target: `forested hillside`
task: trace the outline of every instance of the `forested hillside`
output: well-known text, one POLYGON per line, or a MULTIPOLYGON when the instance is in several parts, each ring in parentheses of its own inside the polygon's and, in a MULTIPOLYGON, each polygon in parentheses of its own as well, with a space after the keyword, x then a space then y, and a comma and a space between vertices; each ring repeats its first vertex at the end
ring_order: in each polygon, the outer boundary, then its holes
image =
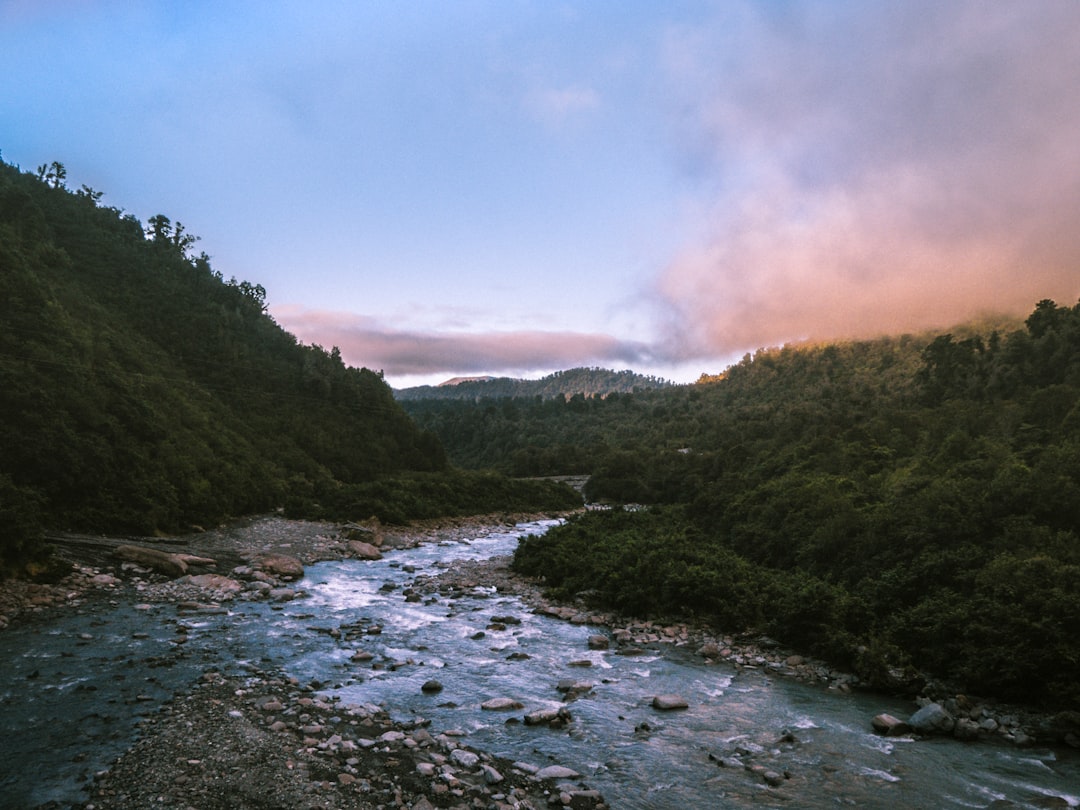
POLYGON ((0 162, 0 567, 39 553, 41 528, 135 532, 171 531, 285 504, 299 515, 350 514, 361 519, 374 513, 391 519, 478 508, 479 492, 499 493, 506 482, 450 473, 439 439, 417 428, 396 402, 379 373, 345 366, 337 351, 302 345, 267 315, 264 288, 246 281, 225 280, 181 224, 159 214, 144 225, 132 216, 101 204, 101 193, 88 188, 67 190, 64 166, 56 162, 32 174, 0 162), (421 491, 437 493, 442 502, 425 501, 421 491))
POLYGON ((435 386, 421 386, 395 391, 396 398, 406 404, 406 410, 410 410, 412 402, 420 400, 462 400, 475 402, 482 399, 503 398, 549 399, 554 398, 568 399, 575 396, 604 397, 612 393, 623 393, 668 387, 673 383, 654 376, 638 374, 629 370, 616 371, 607 369, 580 367, 556 372, 537 380, 498 378, 467 379, 435 386))
POLYGON ((452 457, 463 463, 499 464, 519 472, 592 474, 586 492, 591 498, 648 504, 649 510, 589 514, 520 548, 515 564, 562 594, 584 593, 601 605, 637 614, 704 617, 730 630, 755 629, 858 670, 871 681, 892 685, 917 669, 991 695, 1080 707, 1080 474, 1080 309, 1042 301, 1024 323, 976 324, 944 334, 759 351, 706 383, 630 395, 556 402, 488 399, 469 409, 432 406, 416 418, 442 436, 452 457))

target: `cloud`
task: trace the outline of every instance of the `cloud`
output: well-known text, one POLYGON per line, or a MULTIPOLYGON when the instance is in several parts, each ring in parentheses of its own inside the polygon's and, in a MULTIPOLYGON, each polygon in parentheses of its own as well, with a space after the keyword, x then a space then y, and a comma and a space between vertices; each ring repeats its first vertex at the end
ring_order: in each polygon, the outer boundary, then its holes
POLYGON ((554 370, 593 364, 639 364, 651 361, 650 351, 643 344, 622 340, 606 335, 569 332, 511 331, 460 333, 392 329, 370 317, 348 313, 307 309, 295 306, 273 306, 273 315, 280 325, 304 341, 328 347, 337 346, 348 364, 384 371, 389 377, 441 374, 519 374, 539 370, 554 370))
POLYGON ((674 356, 705 356, 808 338, 855 337, 949 325, 984 311, 1026 313, 1043 297, 1071 304, 1080 296, 1080 63, 1074 43, 1080 40, 1080 6, 1068 1, 1033 5, 969 3, 872 4, 830 12, 818 6, 788 14, 746 6, 706 29, 673 30, 669 38, 668 77, 675 88, 684 166, 698 189, 697 213, 704 225, 699 238, 671 258, 653 290, 666 319, 665 351, 674 356))

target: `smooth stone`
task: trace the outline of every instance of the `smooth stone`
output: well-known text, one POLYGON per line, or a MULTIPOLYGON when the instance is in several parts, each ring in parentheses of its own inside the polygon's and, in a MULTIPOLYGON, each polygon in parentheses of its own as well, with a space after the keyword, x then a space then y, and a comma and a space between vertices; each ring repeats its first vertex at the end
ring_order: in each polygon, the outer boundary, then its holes
POLYGON ((476 766, 479 762, 479 755, 464 749, 459 748, 453 750, 450 754, 449 759, 456 764, 465 768, 471 768, 476 766))
POLYGON ((655 709, 667 711, 667 710, 684 709, 688 708, 688 702, 681 696, 670 694, 655 696, 652 701, 652 705, 655 709))
POLYGON ((552 765, 543 768, 536 772, 535 776, 540 779, 571 779, 580 777, 579 773, 569 768, 558 765, 552 765))

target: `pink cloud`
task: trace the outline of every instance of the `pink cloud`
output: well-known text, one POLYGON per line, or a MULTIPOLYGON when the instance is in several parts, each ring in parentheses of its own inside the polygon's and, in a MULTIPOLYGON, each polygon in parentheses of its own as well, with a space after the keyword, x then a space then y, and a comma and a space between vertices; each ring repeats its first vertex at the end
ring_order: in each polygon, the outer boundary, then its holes
POLYGON ((513 331, 471 333, 410 331, 389 328, 372 318, 354 314, 307 309, 293 306, 273 306, 273 315, 280 325, 305 342, 338 347, 347 363, 383 371, 389 375, 406 375, 472 373, 520 373, 536 370, 550 370, 597 364, 639 364, 650 360, 650 352, 644 345, 600 334, 565 332, 513 331))
POLYGON ((1024 314, 1042 297, 1073 304, 1080 295, 1080 66, 1074 43, 1080 40, 1080 6, 1068 1, 1035 5, 961 3, 863 7, 862 12, 812 13, 781 23, 752 11, 743 14, 738 31, 750 44, 721 69, 713 54, 733 51, 727 28, 673 35, 672 77, 686 87, 684 142, 693 172, 709 194, 698 202, 705 233, 671 260, 656 281, 655 292, 669 324, 665 344, 670 355, 704 356, 809 338, 855 337, 947 326, 985 311, 1024 314))

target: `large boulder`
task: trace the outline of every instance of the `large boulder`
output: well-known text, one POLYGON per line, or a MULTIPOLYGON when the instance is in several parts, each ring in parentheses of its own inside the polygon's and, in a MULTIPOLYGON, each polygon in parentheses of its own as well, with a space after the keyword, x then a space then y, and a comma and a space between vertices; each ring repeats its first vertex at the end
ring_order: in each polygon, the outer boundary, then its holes
POLYGON ((688 703, 686 699, 678 695, 669 694, 654 696, 652 703, 653 708, 663 711, 688 708, 688 703))
POLYGON ((358 559, 375 560, 382 559, 382 553, 376 546, 370 543, 359 540, 349 540, 348 545, 352 556, 358 559))
POLYGON ((955 726, 955 719, 944 707, 937 703, 929 703, 913 714, 908 721, 908 725, 914 730, 922 734, 951 734, 955 726))
POLYGON ((341 533, 344 538, 351 541, 361 541, 379 547, 385 542, 381 524, 377 517, 372 516, 369 520, 362 523, 355 523, 347 524, 341 527, 341 533))

